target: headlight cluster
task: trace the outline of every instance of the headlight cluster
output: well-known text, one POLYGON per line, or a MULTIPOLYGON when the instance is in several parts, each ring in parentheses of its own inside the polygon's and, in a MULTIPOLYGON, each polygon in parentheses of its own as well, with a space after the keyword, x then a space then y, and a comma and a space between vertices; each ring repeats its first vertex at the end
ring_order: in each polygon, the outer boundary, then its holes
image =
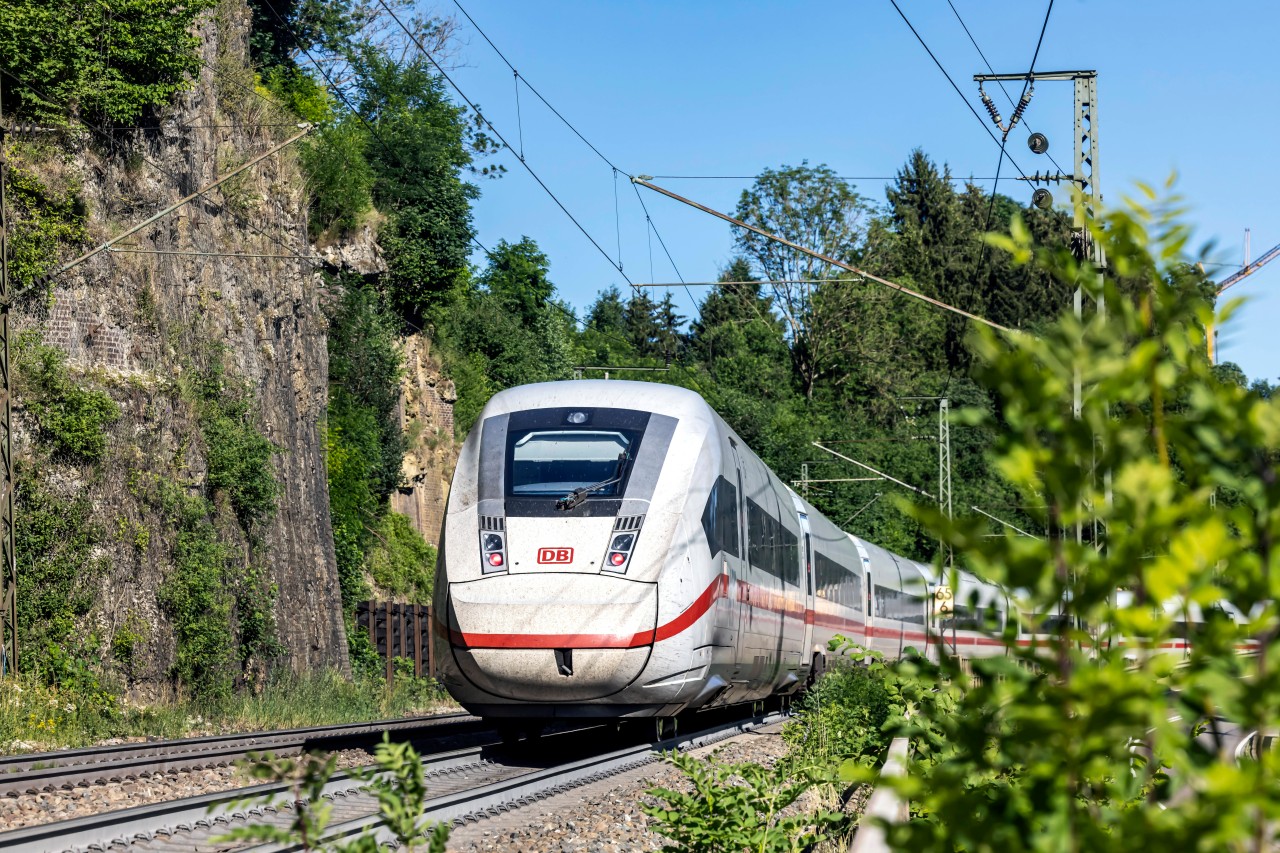
POLYGON ((621 533, 614 535, 605 557, 604 566, 605 570, 616 572, 625 572, 628 563, 637 537, 637 533, 621 533))
POLYGON ((506 570, 505 540, 502 533, 487 531, 481 531, 480 535, 481 549, 481 563, 482 573, 488 573, 506 570))

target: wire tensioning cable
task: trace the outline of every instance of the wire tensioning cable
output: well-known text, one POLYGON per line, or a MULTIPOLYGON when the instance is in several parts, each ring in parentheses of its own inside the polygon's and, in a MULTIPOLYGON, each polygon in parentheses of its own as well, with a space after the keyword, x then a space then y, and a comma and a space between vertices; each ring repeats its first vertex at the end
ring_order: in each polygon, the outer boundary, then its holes
POLYGON ((763 237, 780 243, 823 262, 856 274, 867 280, 996 329, 1009 332, 1014 330, 990 320, 868 272, 804 246, 684 197, 641 178, 632 178, 633 183, 637 183, 668 197, 693 207, 738 227, 749 230, 763 237))
MULTIPOLYGON (((653 175, 653 179, 670 180, 756 180, 760 175, 653 175)), ((897 180, 898 176, 836 176, 836 180, 849 182, 878 180, 889 181, 897 180)), ((976 177, 972 175, 968 177, 951 177, 946 179, 954 182, 981 181, 988 181, 993 179, 989 177, 976 177)))
MULTIPOLYGON (((35 85, 17 76, 6 68, 0 66, 0 73, 36 94, 49 108, 60 109, 71 121, 95 131, 104 139, 111 139, 111 133, 103 126, 86 120, 82 117, 74 114, 65 106, 58 106, 57 102, 35 85)), ((225 203, 220 208, 229 214, 239 223, 269 240, 288 252, 296 254, 295 250, 255 225, 225 203)), ((181 186, 182 180, 177 173, 143 156, 142 161, 174 181, 176 186, 181 186)), ((49 272, 39 278, 35 284, 42 284, 51 280, 56 276, 57 272, 49 272)), ((216 69, 202 62, 205 67, 216 74, 216 69)))

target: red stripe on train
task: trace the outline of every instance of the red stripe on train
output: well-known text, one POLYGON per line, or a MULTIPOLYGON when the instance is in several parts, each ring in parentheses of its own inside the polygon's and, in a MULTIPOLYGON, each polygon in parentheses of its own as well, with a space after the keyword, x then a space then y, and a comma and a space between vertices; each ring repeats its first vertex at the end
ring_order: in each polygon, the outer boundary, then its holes
POLYGON ((707 613, 716 600, 727 595, 729 577, 720 574, 688 607, 673 619, 654 629, 648 629, 628 635, 624 634, 527 634, 462 632, 451 628, 447 629, 450 641, 455 645, 471 648, 533 649, 577 648, 620 649, 639 648, 674 636, 688 629, 707 613))
MULTIPOLYGON (((437 623, 438 632, 449 637, 452 644, 470 648, 537 649, 577 648, 624 649, 641 647, 676 636, 691 627, 706 614, 718 599, 728 597, 730 580, 729 575, 721 574, 680 614, 657 628, 629 634, 527 634, 462 632, 437 623)), ((792 604, 787 597, 738 581, 738 598, 750 604, 754 610, 781 615, 784 621, 788 618, 809 621, 813 612, 792 604)), ((840 627, 861 628, 860 624, 834 618, 841 623, 840 627)))

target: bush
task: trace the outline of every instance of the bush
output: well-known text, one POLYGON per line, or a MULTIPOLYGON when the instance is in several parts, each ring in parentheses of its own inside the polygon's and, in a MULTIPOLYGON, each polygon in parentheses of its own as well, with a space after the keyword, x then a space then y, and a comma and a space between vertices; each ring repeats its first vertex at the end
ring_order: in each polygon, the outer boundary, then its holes
MULTIPOLYGON (((9 242, 10 261, 9 280, 14 292, 20 295, 28 292, 33 284, 56 267, 64 247, 85 243, 89 236, 86 226, 86 207, 77 182, 68 179, 63 187, 50 187, 33 171, 11 164, 8 170, 7 199, 11 216, 9 242)), ((21 150, 15 145, 11 157, 21 150)))
POLYGON ((1271 656, 1276 650, 1276 542, 1280 540, 1280 402, 1220 377, 1206 358, 1206 325, 1223 322, 1193 283, 1177 275, 1190 235, 1176 200, 1111 211, 1090 226, 1109 263, 1105 272, 1078 261, 1066 250, 1036 246, 1017 221, 1009 237, 994 240, 1014 258, 1106 302, 1107 314, 1082 321, 1068 312, 1037 335, 976 331, 977 375, 996 394, 1003 422, 993 451, 994 465, 1047 536, 991 535, 986 518, 947 518, 931 506, 911 510, 975 572, 1010 591, 1012 607, 1027 613, 1062 613, 1062 624, 1093 625, 1091 632, 1064 630, 1036 649, 1021 646, 1013 633, 991 633, 1004 655, 970 661, 974 678, 956 658, 900 661, 894 667, 905 717, 895 715, 894 731, 915 741, 906 776, 889 782, 910 799, 918 818, 889 829, 889 843, 897 849, 991 851, 1265 850, 1276 843, 1280 774, 1276 753, 1257 749, 1236 758, 1221 721, 1240 732, 1275 732, 1279 724, 1280 690, 1271 656), (1168 648, 1185 635, 1193 604, 1203 613, 1228 601, 1242 617, 1208 619, 1186 652, 1168 648), (1075 383, 1084 388, 1078 416, 1072 416, 1075 383))
POLYGON ((106 427, 120 418, 119 406, 104 392, 87 387, 83 381, 72 379, 66 364, 66 354, 55 347, 44 345, 33 335, 25 335, 20 339, 17 354, 18 392, 35 424, 38 440, 48 446, 56 460, 75 462, 98 462, 105 456, 107 447, 106 427))
POLYGON ((791 853, 807 849, 828 837, 829 830, 845 822, 842 814, 823 811, 816 814, 780 814, 806 791, 824 779, 809 772, 780 772, 751 762, 727 764, 678 753, 670 753, 666 759, 686 775, 693 788, 692 794, 660 787, 647 792, 664 803, 641 807, 652 818, 654 830, 670 838, 673 843, 663 846, 664 853, 739 853, 745 849, 762 853, 791 853))
POLYGON ((162 499, 167 518, 176 530, 172 567, 157 593, 157 600, 172 621, 176 645, 172 673, 198 697, 218 702, 229 698, 234 681, 234 636, 232 624, 233 593, 227 582, 233 553, 220 540, 210 517, 213 509, 207 500, 197 495, 186 494, 178 484, 161 483, 162 499))
POLYGON ((376 532, 375 545, 368 558, 368 569, 378 587, 392 596, 413 603, 430 604, 433 589, 436 551, 411 525, 408 517, 387 510, 376 532))
POLYGON ((20 483, 15 514, 18 579, 17 596, 20 664, 24 672, 35 672, 52 684, 59 683, 63 668, 57 662, 69 656, 89 656, 96 652, 94 639, 81 623, 94 606, 97 584, 108 568, 108 561, 97 553, 105 535, 101 527, 92 520, 92 503, 82 495, 66 497, 53 493, 43 481, 40 470, 21 466, 17 474, 20 483))
POLYGON ((880 669, 839 661, 798 701, 793 719, 784 727, 783 737, 795 759, 806 764, 831 767, 849 758, 875 762, 888 745, 888 738, 882 730, 890 712, 890 695, 880 669))
POLYGON ((252 797, 239 803, 259 805, 253 812, 287 812, 290 818, 287 824, 272 822, 235 827, 214 842, 241 841, 261 841, 290 848, 319 849, 319 844, 333 853, 370 853, 381 849, 380 835, 390 833, 394 848, 412 851, 425 849, 429 853, 445 853, 452 823, 430 823, 421 817, 426 805, 427 793, 424 762, 409 743, 392 743, 388 734, 375 749, 375 769, 352 774, 363 780, 378 799, 380 820, 349 839, 324 842, 333 809, 324 796, 330 780, 337 770, 337 756, 310 752, 298 758, 277 758, 270 755, 250 757, 240 764, 244 773, 255 780, 271 783, 289 783, 287 798, 268 797, 264 803, 252 797))
MULTIPOLYGON (((401 481, 405 442, 397 414, 402 363, 398 326, 377 293, 354 277, 338 281, 343 295, 329 322, 330 394, 325 436, 330 511, 343 602, 348 611, 370 594, 365 578, 368 553, 384 543, 381 573, 387 581, 407 590, 413 586, 413 579, 404 573, 404 566, 423 557, 412 553, 417 546, 397 532, 395 519, 386 520, 388 497, 401 481)), ((357 649, 351 631, 347 632, 354 656, 357 649)))
POLYGON ((330 230, 340 235, 354 229, 372 208, 373 173, 364 153, 369 133, 353 118, 348 116, 335 123, 322 128, 301 150, 301 162, 306 174, 312 197, 310 211, 309 232, 313 239, 330 230))
POLYGON ((251 394, 245 389, 228 386, 223 380, 220 369, 200 378, 197 384, 199 421, 207 448, 208 486, 213 493, 220 491, 226 494, 242 527, 252 533, 254 524, 274 514, 280 487, 275 477, 272 461, 276 448, 262 433, 254 421, 251 394))

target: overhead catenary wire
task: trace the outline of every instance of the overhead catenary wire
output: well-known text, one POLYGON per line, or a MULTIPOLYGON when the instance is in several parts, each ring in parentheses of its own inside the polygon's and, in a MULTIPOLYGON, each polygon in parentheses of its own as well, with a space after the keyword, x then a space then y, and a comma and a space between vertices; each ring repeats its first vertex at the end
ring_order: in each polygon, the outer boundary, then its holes
MULTIPOLYGON (((997 146, 1002 146, 1002 142, 990 128, 987 121, 983 119, 974 106, 957 85, 954 80, 902 10, 896 0, 889 0, 909 29, 950 84, 954 90, 988 135, 997 146)), ((1024 171, 1010 155, 1004 154, 1020 173, 1024 171)))
MULTIPOLYGON (((469 98, 437 60, 433 57, 420 40, 404 23, 385 0, 376 0, 380 5, 419 48, 440 75, 457 93, 476 116, 509 151, 512 147, 497 128, 481 111, 476 103, 469 98)), ((633 283, 623 270, 620 262, 615 261, 542 179, 525 158, 519 162, 569 219, 597 250, 618 272, 629 286, 633 283)))
MULTIPOLYGON (((1019 103, 1025 97, 1028 88, 1032 83, 1035 67, 1053 7, 1054 0, 1049 0, 1039 37, 1033 55, 1027 76, 1023 84, 1023 88, 1019 98, 1019 103)), ((1001 141, 1000 154, 997 170, 997 178, 993 185, 983 229, 984 234, 989 231, 997 193, 999 173, 1004 160, 1008 156, 1006 151, 1007 133, 1001 141)), ((979 273, 985 264, 988 245, 984 242, 979 263, 979 273)), ((1018 165, 1009 157, 1011 164, 1018 165)))
MULTIPOLYGON (((690 299, 696 309, 701 307, 687 285, 661 235, 655 225, 652 232, 657 236, 659 243, 670 263, 686 294, 690 299)), ((651 223, 651 218, 646 204, 635 183, 632 182, 633 189, 646 217, 646 221, 651 223)))
MULTIPOLYGON (((952 0, 947 0, 949 6, 990 74, 995 75, 994 68, 987 58, 952 0)), ((1002 80, 996 80, 995 82, 1011 105, 1016 107, 1017 101, 1009 92, 1002 80)), ((1046 155, 1053 164, 1059 173, 1064 171, 1054 158, 1052 154, 1046 151, 1046 155)), ((1028 131, 1032 131, 1030 124, 1024 118, 1023 123, 1028 131)))
POLYGON ((527 88, 572 132, 605 163, 630 178, 632 175, 619 167, 605 155, 593 144, 537 90, 516 68, 476 22, 458 0, 453 0, 454 4, 468 21, 495 52, 504 64, 511 70, 518 80, 522 80, 527 88))
MULTIPOLYGON (((1019 97, 1019 104, 1026 96, 1028 87, 1032 85, 1034 77, 1034 71, 1052 10, 1054 0, 1049 0, 1039 36, 1029 68, 1028 74, 1023 83, 1022 91, 1019 97)), ((989 230, 990 218, 994 207, 994 203, 1000 170, 999 167, 1006 155, 1007 132, 1001 142, 1001 159, 997 169, 997 178, 992 191, 992 196, 984 232, 989 230)), ((1009 162, 1013 162, 1011 156, 1009 162)))
MULTIPOLYGON (((615 224, 619 232, 617 249, 618 257, 616 265, 621 273, 623 268, 620 235, 620 219, 617 208, 616 187, 616 176, 620 172, 629 179, 634 176, 618 166, 595 145, 546 98, 518 70, 458 0, 453 0, 454 4, 471 25, 494 51, 500 59, 512 72, 516 80, 517 91, 516 100, 518 122, 519 120, 519 85, 521 81, 530 92, 585 145, 602 161, 609 166, 613 173, 615 194, 615 224)), ((676 273, 678 278, 682 278, 656 224, 645 209, 647 226, 658 239, 661 246, 676 273)), ((686 289, 686 293, 692 301, 695 308, 700 308, 692 293, 686 289)), ((523 153, 522 125, 521 126, 521 160, 525 159, 523 153)), ((644 203, 641 197, 642 208, 644 203)))
MULTIPOLYGON (((347 95, 318 60, 312 55, 290 24, 268 2, 267 7, 289 35, 293 42, 321 75, 329 87, 358 121, 362 124, 385 151, 403 168, 405 164, 398 154, 385 140, 374 125, 353 105, 347 95)), ((350 168, 350 164, 343 153, 344 166, 350 168)))

